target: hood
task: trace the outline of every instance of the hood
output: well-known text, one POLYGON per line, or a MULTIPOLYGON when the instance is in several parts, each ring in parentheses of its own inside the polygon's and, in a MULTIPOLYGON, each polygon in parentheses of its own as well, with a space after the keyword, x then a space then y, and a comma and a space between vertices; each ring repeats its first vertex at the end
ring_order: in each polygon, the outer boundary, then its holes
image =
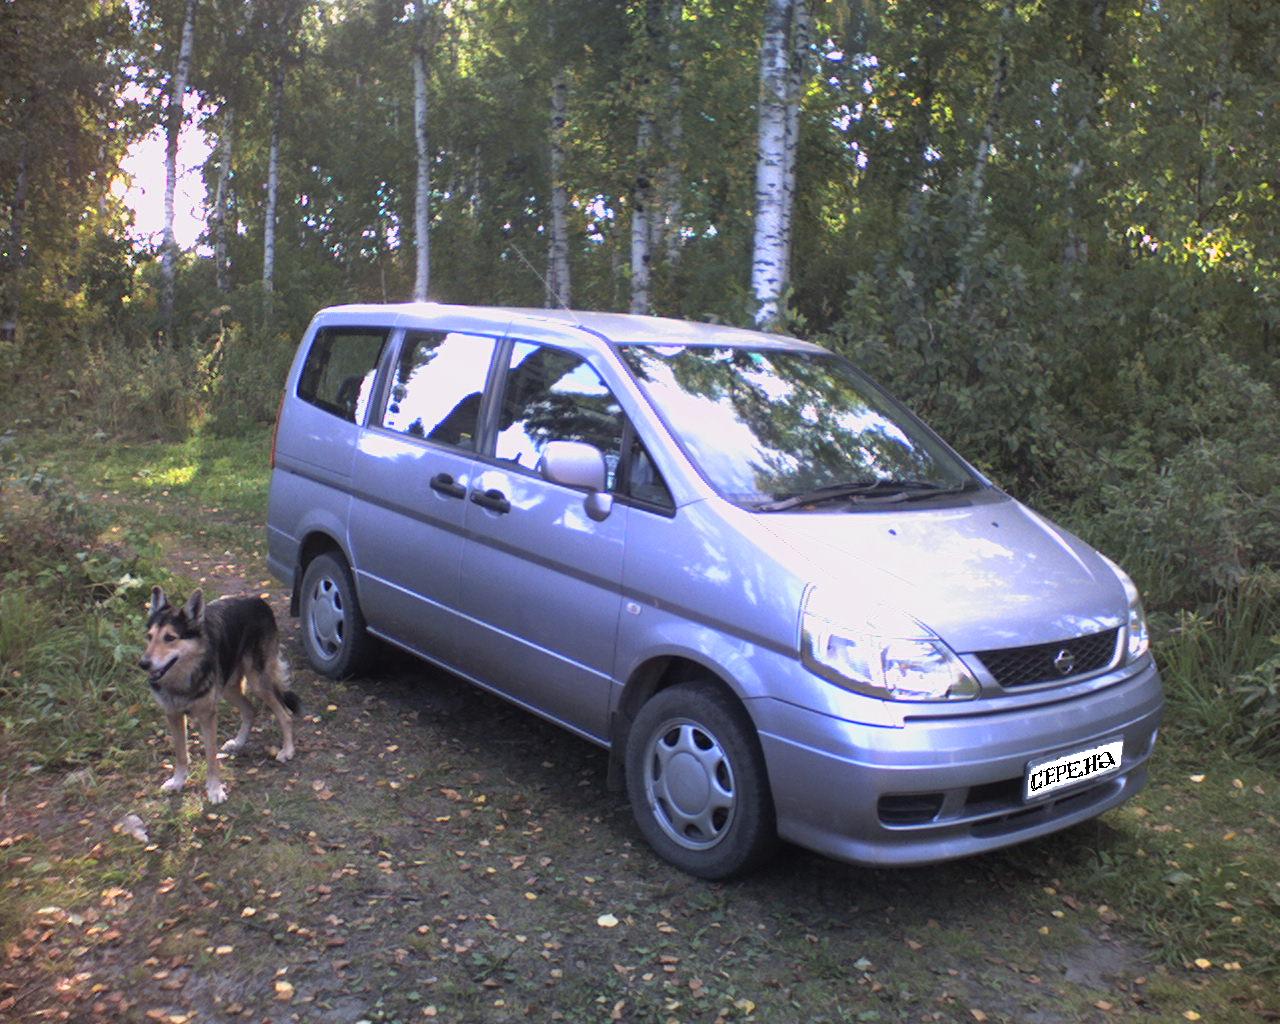
POLYGON ((855 588, 872 601, 905 612, 931 628, 958 653, 1053 642, 1120 626, 1127 620, 1127 600, 1118 578, 1099 554, 1079 539, 1010 498, 963 507, 897 509, 881 511, 756 515, 756 523, 779 542, 805 563, 803 570, 819 587, 855 588))

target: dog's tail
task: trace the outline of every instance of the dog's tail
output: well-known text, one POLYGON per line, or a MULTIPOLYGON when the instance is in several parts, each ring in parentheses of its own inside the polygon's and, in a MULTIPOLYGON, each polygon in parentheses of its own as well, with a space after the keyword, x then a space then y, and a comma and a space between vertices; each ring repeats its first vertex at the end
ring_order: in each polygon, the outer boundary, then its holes
POLYGON ((273 682, 276 695, 283 705, 295 716, 301 712, 302 704, 298 696, 290 688, 291 675, 288 664, 282 654, 278 654, 277 657, 273 682))

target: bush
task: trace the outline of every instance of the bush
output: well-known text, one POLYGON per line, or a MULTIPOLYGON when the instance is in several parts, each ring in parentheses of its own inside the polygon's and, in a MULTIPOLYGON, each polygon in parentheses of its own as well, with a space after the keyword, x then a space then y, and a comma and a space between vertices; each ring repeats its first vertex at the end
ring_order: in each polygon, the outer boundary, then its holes
POLYGON ((1266 571, 1249 577, 1225 595, 1208 614, 1182 611, 1155 649, 1170 702, 1170 728, 1192 734, 1201 744, 1224 745, 1238 753, 1270 758, 1280 754, 1280 575, 1266 571))
POLYGON ((1198 363, 1178 391, 1152 382, 1146 362, 1139 359, 1124 370, 1132 388, 1131 428, 1122 442, 1101 452, 1082 469, 1075 483, 1077 497, 1063 515, 1084 536, 1126 566, 1142 588, 1149 607, 1167 609, 1212 606, 1259 568, 1280 563, 1280 462, 1274 455, 1275 438, 1280 437, 1280 411, 1272 388, 1249 371, 1201 343, 1198 363))
POLYGON ((139 651, 146 597, 157 572, 126 545, 101 542, 104 515, 74 494, 66 485, 9 458, 6 485, 0 495, 0 720, 0 777, 9 772, 121 759, 140 749, 147 730, 141 723, 145 690, 134 663, 139 651))
POLYGON ((296 338, 280 334, 263 337, 252 336, 245 328, 234 326, 223 331, 201 364, 201 377, 206 388, 210 428, 217 434, 225 436, 241 433, 250 425, 272 422, 278 410, 284 383, 297 342, 296 338))

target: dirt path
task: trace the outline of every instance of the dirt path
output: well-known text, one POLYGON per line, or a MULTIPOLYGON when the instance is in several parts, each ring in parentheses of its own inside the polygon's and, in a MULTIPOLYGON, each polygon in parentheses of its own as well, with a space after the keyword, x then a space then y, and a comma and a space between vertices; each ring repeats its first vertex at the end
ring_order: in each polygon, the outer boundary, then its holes
MULTIPOLYGON (((172 567, 216 593, 265 592, 281 619, 303 709, 296 760, 282 767, 269 756, 278 738, 269 717, 259 723, 246 750, 227 762, 231 799, 215 808, 203 804, 200 772, 179 797, 159 794, 168 753, 157 713, 150 771, 138 778, 102 769, 6 807, 8 837, 40 835, 47 866, 20 864, 28 876, 77 891, 77 899, 42 907, 7 951, 0 987, 0 1020, 466 1021, 1069 1021, 1142 1017, 1150 968, 1142 951, 1090 907, 1062 910, 1050 873, 1054 852, 1039 843, 1017 852, 924 871, 860 871, 788 847, 771 867, 744 882, 709 886, 667 867, 644 848, 622 799, 604 790, 604 752, 414 660, 388 654, 369 679, 337 684, 306 671, 284 593, 256 559, 174 545, 172 567), (130 814, 138 819, 135 834, 118 824, 130 814)), ((231 732, 231 710, 223 705, 222 735, 231 732)))

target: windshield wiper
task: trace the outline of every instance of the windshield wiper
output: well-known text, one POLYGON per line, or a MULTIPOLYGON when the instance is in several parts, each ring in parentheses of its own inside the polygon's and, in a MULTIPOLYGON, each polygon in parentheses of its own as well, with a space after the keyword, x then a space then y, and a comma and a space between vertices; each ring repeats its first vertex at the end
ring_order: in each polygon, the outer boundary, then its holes
POLYGON ((911 501, 943 494, 957 493, 967 488, 968 484, 945 485, 923 480, 880 479, 872 481, 862 481, 836 484, 794 494, 781 496, 776 500, 756 505, 755 510, 765 512, 778 512, 802 506, 844 499, 873 499, 880 502, 911 501))

